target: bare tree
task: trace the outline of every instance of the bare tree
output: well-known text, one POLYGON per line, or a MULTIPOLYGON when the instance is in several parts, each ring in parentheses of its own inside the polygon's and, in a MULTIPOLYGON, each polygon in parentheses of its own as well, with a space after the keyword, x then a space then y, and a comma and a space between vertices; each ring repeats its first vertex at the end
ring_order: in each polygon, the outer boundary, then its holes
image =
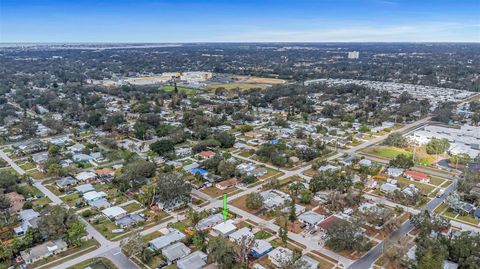
POLYGON ((252 248, 256 246, 255 238, 252 236, 241 236, 243 237, 238 240, 236 240, 233 245, 233 249, 235 254, 236 260, 240 263, 246 265, 247 269, 249 266, 249 261, 248 256, 251 252, 252 248))

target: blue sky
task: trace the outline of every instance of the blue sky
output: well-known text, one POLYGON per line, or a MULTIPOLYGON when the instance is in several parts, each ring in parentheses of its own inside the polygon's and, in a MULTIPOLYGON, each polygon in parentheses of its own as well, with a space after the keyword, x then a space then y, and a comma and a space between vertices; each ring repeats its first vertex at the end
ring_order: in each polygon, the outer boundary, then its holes
POLYGON ((43 0, 0 0, 0 42, 277 42, 281 41, 292 42, 472 42, 480 42, 480 0, 404 0, 262 0, 252 1, 230 0, 164 1, 126 0, 104 1, 79 0, 51 1, 43 0))

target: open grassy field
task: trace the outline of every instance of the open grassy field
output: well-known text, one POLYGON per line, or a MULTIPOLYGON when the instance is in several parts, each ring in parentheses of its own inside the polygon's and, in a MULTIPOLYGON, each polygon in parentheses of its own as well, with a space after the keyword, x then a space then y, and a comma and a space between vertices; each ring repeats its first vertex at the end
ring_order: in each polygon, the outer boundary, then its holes
MULTIPOLYGON (((184 92, 188 95, 191 95, 197 92, 197 90, 191 88, 181 87, 177 87, 178 91, 180 92, 184 92)), ((166 85, 167 86, 163 86, 159 89, 168 92, 174 91, 174 86, 166 85)))
POLYGON ((246 90, 254 88, 256 88, 265 89, 269 87, 265 85, 261 85, 250 83, 226 83, 222 84, 212 84, 208 86, 208 87, 209 90, 213 90, 221 87, 225 88, 227 90, 237 89, 237 88, 241 90, 246 90))
POLYGON ((387 158, 392 159, 396 157, 396 156, 400 154, 404 154, 408 156, 412 156, 412 153, 408 151, 399 148, 387 146, 374 146, 376 147, 371 147, 366 149, 365 152, 369 154, 376 155, 387 158))

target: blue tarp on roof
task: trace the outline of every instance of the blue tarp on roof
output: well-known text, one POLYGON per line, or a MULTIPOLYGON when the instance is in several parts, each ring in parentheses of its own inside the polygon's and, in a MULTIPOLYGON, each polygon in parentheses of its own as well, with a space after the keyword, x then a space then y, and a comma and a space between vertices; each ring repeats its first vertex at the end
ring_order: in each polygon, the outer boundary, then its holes
POLYGON ((279 140, 277 139, 272 139, 271 142, 273 144, 275 144, 279 142, 279 140))
POLYGON ((198 168, 193 168, 190 172, 193 174, 195 174, 200 173, 198 174, 203 175, 207 173, 207 171, 203 169, 196 167, 198 168))

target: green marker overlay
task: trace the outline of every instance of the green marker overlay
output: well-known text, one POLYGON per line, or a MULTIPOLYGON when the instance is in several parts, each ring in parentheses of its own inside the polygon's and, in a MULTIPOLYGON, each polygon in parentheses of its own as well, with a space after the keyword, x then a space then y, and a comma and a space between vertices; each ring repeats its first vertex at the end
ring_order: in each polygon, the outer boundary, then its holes
POLYGON ((227 194, 223 194, 223 216, 224 222, 228 219, 228 215, 227 198, 227 194))

